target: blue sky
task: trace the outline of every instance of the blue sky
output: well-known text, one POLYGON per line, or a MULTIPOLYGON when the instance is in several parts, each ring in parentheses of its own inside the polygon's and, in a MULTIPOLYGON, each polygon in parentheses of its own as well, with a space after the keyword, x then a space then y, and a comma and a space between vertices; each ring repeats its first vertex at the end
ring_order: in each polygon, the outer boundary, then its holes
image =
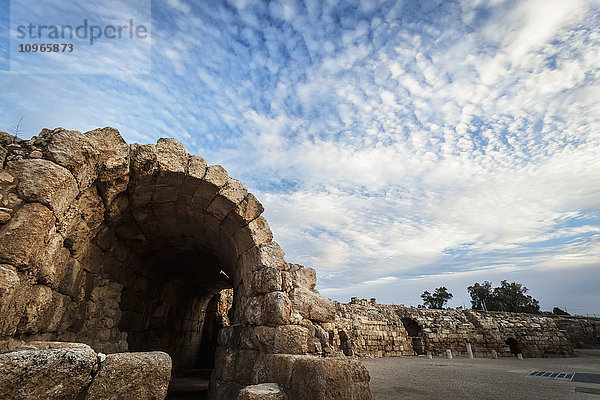
MULTIPOLYGON (((421 293, 445 284, 455 296, 451 306, 469 305, 466 287, 477 281, 522 281, 546 310, 558 305, 574 312, 600 314, 600 47, 600 1, 282 1, 278 2, 165 0, 151 3, 151 74, 147 60, 127 43, 104 41, 71 56, 79 75, 54 66, 54 59, 20 57, 10 72, 0 72, 0 129, 9 131, 22 114, 24 136, 36 135, 42 128, 59 126, 83 131, 106 125, 117 127, 129 142, 155 142, 158 137, 174 137, 212 164, 220 164, 242 181, 261 199, 276 240, 285 248, 288 260, 317 268, 321 293, 344 302, 352 296, 378 298, 379 302, 417 304, 421 293), (21 73, 32 66, 45 67, 48 74, 21 73), (93 75, 98 66, 119 74, 93 75)), ((98 20, 147 17, 148 1, 112 2, 109 8, 100 7, 107 2, 89 1, 85 12, 98 20)), ((69 15, 69 1, 36 1, 36 17, 69 15)), ((12 19, 35 18, 14 7, 12 19)))

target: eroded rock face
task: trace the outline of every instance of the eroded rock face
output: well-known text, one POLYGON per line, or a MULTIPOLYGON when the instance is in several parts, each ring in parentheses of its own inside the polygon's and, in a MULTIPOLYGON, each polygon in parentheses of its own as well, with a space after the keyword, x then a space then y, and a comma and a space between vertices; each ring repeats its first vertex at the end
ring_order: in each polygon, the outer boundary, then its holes
POLYGON ((82 345, 66 345, 55 347, 49 345, 47 349, 18 350, 0 354, 0 398, 19 400, 76 399, 92 381, 92 375, 97 367, 97 353, 88 346, 82 345))
MULTIPOLYGON (((103 128, 84 133, 57 128, 44 130, 28 142, 0 133, 0 349, 12 348, 15 343, 42 340, 77 341, 91 345, 96 351, 109 354, 126 351, 166 351, 171 357, 175 372, 195 365, 200 354, 216 363, 211 385, 213 399, 235 399, 242 388, 252 383, 253 368, 265 353, 333 354, 323 325, 336 318, 333 303, 316 292, 316 271, 286 262, 282 248, 275 242, 259 201, 220 165, 209 166, 202 157, 189 155, 183 145, 172 139, 161 139, 154 145, 127 144, 114 128, 103 128), (216 306, 214 300, 225 290, 234 291, 229 301, 216 306), (225 317, 211 319, 218 308, 225 317)), ((88 396, 100 396, 100 385, 120 377, 102 376, 88 396)), ((113 363, 122 356, 109 357, 105 363, 113 363)))
POLYGON ((144 353, 120 353, 108 355, 102 364, 100 370, 96 375, 87 393, 86 400, 145 400, 164 399, 167 393, 171 372, 171 358, 165 352, 148 352, 144 353))

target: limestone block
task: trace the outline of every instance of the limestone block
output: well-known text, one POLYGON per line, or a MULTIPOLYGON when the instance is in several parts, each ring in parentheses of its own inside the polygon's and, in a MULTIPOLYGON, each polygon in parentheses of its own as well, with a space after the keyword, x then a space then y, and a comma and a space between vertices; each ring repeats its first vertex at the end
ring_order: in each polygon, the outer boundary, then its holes
POLYGON ((257 326, 255 327, 246 327, 241 331, 240 338, 240 345, 242 348, 259 350, 265 352, 273 352, 276 328, 275 327, 261 326, 257 326))
POLYGON ((303 319, 299 324, 301 326, 307 329, 306 340, 306 347, 308 353, 321 352, 322 348, 320 341, 316 336, 316 333, 314 325, 310 320, 303 319))
POLYGON ((197 179, 201 179, 205 176, 208 165, 204 158, 199 156, 192 155, 189 159, 188 168, 188 174, 189 176, 197 179))
MULTIPOLYGON (((122 137, 117 129, 109 127, 105 127, 86 132, 85 135, 99 152, 99 163, 100 167, 99 174, 100 181, 109 183, 124 177, 129 173, 129 146, 122 137)), ((111 202, 107 200, 107 205, 111 202)))
POLYGON ((63 342, 41 341, 28 341, 26 342, 21 342, 16 346, 9 350, 13 351, 32 350, 41 350, 64 349, 79 349, 86 350, 91 348, 87 344, 70 342, 63 342))
POLYGON ((252 248, 242 254, 239 259, 237 266, 241 276, 245 276, 249 271, 256 271, 264 267, 269 267, 282 269, 285 264, 284 256, 284 252, 278 243, 272 241, 252 248))
POLYGON ((289 392, 293 399, 304 400, 323 400, 328 399, 367 400, 372 399, 369 387, 370 376, 365 367, 359 361, 348 359, 332 359, 316 358, 308 356, 299 356, 294 362, 291 375, 289 392))
POLYGON ((244 385, 252 384, 252 378, 254 367, 261 353, 255 350, 245 349, 240 349, 237 356, 236 361, 236 366, 234 372, 234 381, 235 381, 244 385))
POLYGON ((85 400, 163 400, 166 396, 171 374, 172 362, 170 356, 163 352, 142 352, 140 353, 119 353, 107 355, 106 359, 102 364, 101 368, 94 378, 86 396, 85 400))
POLYGON ((264 210, 264 208, 258 200, 252 193, 248 193, 248 194, 235 208, 235 213, 241 217, 246 223, 248 223, 260 216, 264 210))
POLYGON ((184 146, 176 140, 172 138, 160 138, 157 142, 156 146, 157 156, 157 161, 159 165, 159 170, 162 175, 168 172, 184 174, 187 172, 188 160, 189 156, 184 146))
POLYGON ((41 258, 44 252, 45 247, 49 240, 49 232, 55 222, 55 218, 49 209, 40 204, 34 203, 32 204, 27 204, 17 210, 13 217, 7 224, 0 228, 0 261, 14 265, 20 268, 31 269, 35 269, 41 262, 41 258))
POLYGON ((135 143, 130 146, 130 169, 133 175, 137 177, 145 177, 152 176, 153 174, 158 168, 157 154, 156 145, 152 144, 142 145, 135 143))
POLYGON ((345 358, 325 358, 303 355, 272 354, 264 356, 257 361, 254 370, 253 383, 277 382, 291 399, 308 400, 371 400, 372 396, 369 387, 370 376, 367 370, 359 361, 345 358))
POLYGON ((20 280, 15 267, 5 264, 0 264, 0 315, 3 316, 0 320, 0 336, 14 334, 19 320, 19 315, 16 309, 14 299, 19 295, 18 291, 20 284, 20 280))
POLYGON ((294 286, 301 286, 310 290, 314 290, 316 286, 317 277, 316 276, 316 271, 312 268, 307 268, 298 265, 299 268, 293 268, 292 277, 294 286))
POLYGON ((191 207, 192 213, 193 214, 201 212, 206 209, 219 190, 227 181, 229 177, 226 170, 222 167, 218 165, 214 165, 208 167, 202 180, 196 189, 193 195, 191 207))
POLYGON ((246 287, 248 295, 257 295, 277 291, 281 291, 282 284, 281 271, 280 269, 271 267, 265 267, 252 273, 248 276, 246 287))
POLYGON ((98 176, 98 163, 99 153, 87 136, 77 131, 70 131, 59 128, 52 131, 45 131, 39 136, 38 140, 47 141, 47 146, 45 151, 49 159, 64 167, 70 171, 76 179, 79 189, 83 190, 91 186, 98 176))
POLYGON ((22 306, 16 305, 17 309, 21 309, 21 321, 17 329, 17 333, 36 334, 34 333, 50 332, 56 330, 68 305, 69 300, 68 297, 52 291, 48 286, 36 284, 22 289, 23 294, 18 301, 24 304, 22 306))
POLYGON ((256 385, 248 386, 241 390, 236 400, 286 400, 289 398, 287 396, 279 386, 278 384, 274 383, 265 383, 256 385))
POLYGON ((131 203, 134 207, 142 207, 150 202, 155 184, 154 173, 158 167, 156 149, 156 145, 141 145, 133 143, 130 147, 130 153, 131 161, 130 166, 131 174, 128 186, 131 203))
POLYGON ((335 307, 333 302, 317 293, 309 290, 301 286, 300 286, 293 289, 289 294, 290 299, 292 303, 294 311, 298 312, 303 317, 313 321, 322 322, 334 321, 335 317, 335 307))
POLYGON ((316 323, 313 324, 315 331, 315 338, 320 342, 323 349, 324 349, 329 346, 329 335, 327 331, 320 324, 316 323))
POLYGON ((307 343, 308 329, 298 325, 281 325, 276 327, 275 333, 274 350, 275 353, 288 354, 306 354, 307 350, 307 343))
POLYGON ((220 238, 220 221, 215 217, 209 214, 203 215, 204 226, 206 234, 203 238, 205 242, 204 244, 212 248, 216 248, 219 246, 220 238))
POLYGON ((221 381, 232 381, 234 378, 234 373, 235 369, 236 361, 238 354, 237 350, 231 349, 232 348, 217 347, 215 358, 215 370, 213 374, 215 377, 221 381))
POLYGON ((226 183, 219 191, 207 207, 207 211, 214 215, 217 219, 221 220, 245 198, 247 194, 247 190, 240 181, 231 177, 228 177, 226 183))
POLYGON ((239 343, 235 341, 240 338, 241 334, 242 327, 237 324, 236 325, 232 325, 224 327, 219 330, 218 338, 217 342, 219 346, 228 347, 236 347, 239 343))
POLYGON ((233 235, 234 240, 238 254, 240 254, 248 250, 257 245, 267 243, 272 241, 273 235, 265 218, 261 216, 250 222, 247 226, 240 229, 233 235))
POLYGON ((232 235, 241 228, 245 226, 253 220, 259 217, 264 210, 263 207, 253 194, 249 193, 234 209, 234 210, 227 215, 223 221, 223 224, 226 232, 230 235, 232 235))
POLYGON ((63 214, 79 193, 78 187, 74 177, 68 170, 50 161, 41 159, 24 159, 22 160, 12 161, 7 164, 7 170, 19 180, 17 188, 19 195, 28 202, 38 202, 47 206, 55 212, 57 216, 63 214))
POLYGON ((272 326, 284 324, 288 324, 291 316, 291 303, 287 295, 282 292, 272 292, 261 296, 257 296, 243 299, 242 309, 244 313, 244 320, 253 325, 259 325, 272 326))
POLYGON ((294 286, 293 281, 293 273, 288 271, 282 271, 281 276, 282 274, 282 291, 288 293, 292 290, 294 286))
POLYGON ((15 182, 15 178, 7 171, 3 169, 0 169, 0 184, 5 185, 9 185, 15 182))
POLYGON ((203 177, 203 181, 212 185, 218 188, 222 187, 226 183, 228 179, 228 175, 226 170, 222 166, 218 165, 213 165, 208 167, 205 176, 203 177))
POLYGON ((25 400, 75 400, 84 390, 92 379, 92 373, 96 370, 97 358, 96 352, 88 346, 82 345, 76 347, 54 348, 43 350, 23 350, 0 354, 0 398, 4 399, 25 400))
POLYGON ((270 326, 277 325, 288 324, 290 319, 292 306, 288 296, 282 292, 272 292, 264 295, 264 308, 262 311, 262 323, 258 325, 265 325, 270 326))

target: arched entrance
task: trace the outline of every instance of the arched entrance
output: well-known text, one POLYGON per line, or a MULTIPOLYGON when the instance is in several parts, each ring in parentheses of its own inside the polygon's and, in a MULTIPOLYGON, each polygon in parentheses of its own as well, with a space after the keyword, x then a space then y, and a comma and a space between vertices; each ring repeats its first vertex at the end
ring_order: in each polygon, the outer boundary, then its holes
POLYGON ((418 355, 424 354, 424 347, 422 335, 422 328, 415 319, 409 318, 402 318, 401 321, 411 340, 412 345, 414 352, 418 355))
POLYGON ((508 338, 505 342, 509 347, 510 351, 511 354, 516 355, 520 353, 522 353, 521 347, 517 340, 516 339, 511 337, 512 338, 508 338))
MULTIPOLYGON (((172 139, 160 139, 156 145, 127 144, 116 130, 108 128, 82 133, 60 129, 46 130, 29 142, 19 141, 19 154, 12 154, 4 169, 13 182, 18 202, 9 222, 0 224, 0 263, 8 267, 14 277, 14 298, 2 297, 9 302, 11 319, 2 323, 2 334, 21 340, 33 340, 41 334, 47 340, 84 342, 103 353, 161 350, 171 355, 174 375, 196 366, 200 359, 217 369, 212 397, 221 399, 231 397, 241 387, 250 383, 251 368, 240 369, 225 360, 242 360, 250 365, 261 355, 286 352, 305 353, 306 347, 274 349, 274 335, 282 336, 300 328, 276 329, 290 324, 292 305, 289 294, 296 286, 282 287, 282 275, 287 266, 282 249, 275 243, 258 200, 220 166, 208 166, 203 158, 189 155, 181 144, 172 139), (215 319, 213 298, 226 289, 233 290, 230 318, 237 328, 227 336, 235 338, 215 351, 217 332, 223 324, 215 319), (264 341, 246 342, 243 349, 237 339, 242 335, 251 336, 255 330, 263 334, 264 341), (29 157, 33 147, 41 156, 29 157)), ((310 304, 301 296, 319 296, 307 290, 297 292, 298 304, 310 304)))

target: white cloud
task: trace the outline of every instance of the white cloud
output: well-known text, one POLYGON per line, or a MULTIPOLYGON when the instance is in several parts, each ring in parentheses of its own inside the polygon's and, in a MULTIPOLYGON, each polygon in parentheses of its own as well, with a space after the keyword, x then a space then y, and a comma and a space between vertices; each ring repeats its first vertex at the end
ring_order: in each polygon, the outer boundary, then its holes
POLYGON ((190 13, 191 9, 189 5, 187 4, 182 0, 167 0, 166 2, 169 6, 178 11, 186 14, 190 13))

